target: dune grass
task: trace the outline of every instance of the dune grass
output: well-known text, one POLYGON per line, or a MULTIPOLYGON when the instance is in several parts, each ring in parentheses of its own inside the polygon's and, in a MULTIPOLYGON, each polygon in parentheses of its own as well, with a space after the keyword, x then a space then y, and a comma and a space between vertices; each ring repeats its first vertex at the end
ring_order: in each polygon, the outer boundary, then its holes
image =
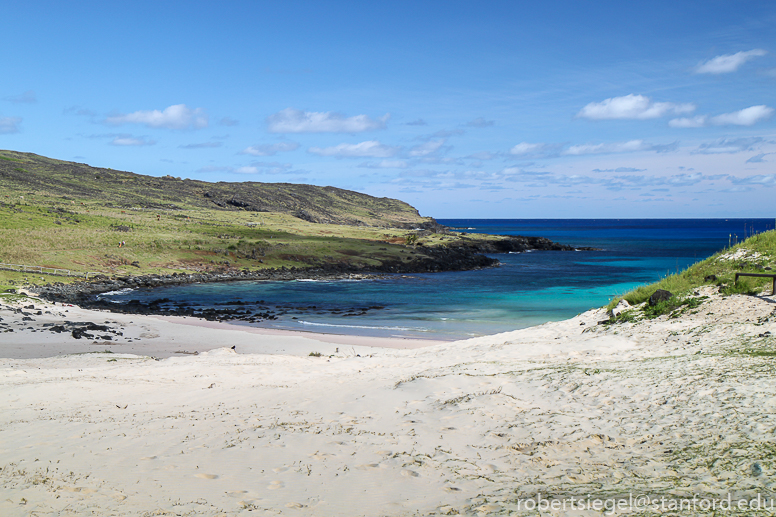
POLYGON ((606 308, 613 308, 623 298, 632 305, 643 303, 658 289, 667 290, 681 298, 691 293, 701 286, 708 285, 718 286, 723 294, 757 294, 764 290, 770 293, 771 278, 742 277, 734 284, 735 272, 758 273, 776 273, 776 230, 753 235, 740 243, 723 250, 706 259, 692 265, 680 272, 669 275, 657 282, 639 287, 623 295, 612 299, 606 308))

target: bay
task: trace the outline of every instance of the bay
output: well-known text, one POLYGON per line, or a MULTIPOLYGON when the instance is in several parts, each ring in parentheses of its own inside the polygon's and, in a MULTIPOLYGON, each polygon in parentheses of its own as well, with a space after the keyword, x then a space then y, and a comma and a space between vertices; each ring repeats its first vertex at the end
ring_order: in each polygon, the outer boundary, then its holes
POLYGON ((542 220, 440 219, 440 223, 461 232, 513 235, 537 235, 565 244, 582 247, 596 247, 599 251, 535 251, 526 253, 492 255, 502 261, 499 267, 473 271, 388 276, 384 279, 355 281, 236 282, 186 285, 119 293, 106 297, 116 302, 165 298, 202 307, 223 307, 236 300, 244 304, 273 308, 279 318, 255 324, 264 327, 330 333, 451 340, 497 333, 568 318, 592 308, 604 305, 614 296, 686 268, 752 233, 773 229, 774 219, 672 219, 542 220))

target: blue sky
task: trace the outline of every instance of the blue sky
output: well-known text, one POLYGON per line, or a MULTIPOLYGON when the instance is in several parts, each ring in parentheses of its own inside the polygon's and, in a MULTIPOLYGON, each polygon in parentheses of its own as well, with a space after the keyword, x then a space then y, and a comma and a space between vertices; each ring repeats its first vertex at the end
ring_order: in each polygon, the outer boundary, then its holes
POLYGON ((213 181, 291 182, 333 186, 405 200, 427 215, 438 217, 548 218, 655 217, 776 217, 776 4, 770 1, 530 2, 385 1, 381 2, 10 2, 3 7, 4 29, 0 33, 0 147, 150 175, 169 175, 213 181))

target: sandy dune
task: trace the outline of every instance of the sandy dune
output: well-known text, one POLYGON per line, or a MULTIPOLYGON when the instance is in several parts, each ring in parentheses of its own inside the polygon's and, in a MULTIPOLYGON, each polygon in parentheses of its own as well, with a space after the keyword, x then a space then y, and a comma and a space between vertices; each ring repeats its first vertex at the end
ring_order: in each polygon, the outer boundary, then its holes
MULTIPOLYGON (((304 337, 204 328, 156 318, 93 314, 70 307, 68 315, 115 322, 127 338, 140 331, 176 342, 156 343, 158 360, 132 353, 92 353, 51 357, 69 336, 19 330, 0 334, 0 351, 23 358, 0 360, 0 515, 438 515, 537 514, 522 508, 520 500, 541 494, 558 498, 590 494, 599 498, 634 493, 749 497, 773 492, 776 419, 774 358, 743 352, 776 350, 776 307, 770 298, 735 296, 724 298, 707 291, 711 298, 693 314, 608 326, 596 324, 607 317, 602 310, 590 311, 572 319, 494 336, 409 349, 371 348, 318 341, 315 335, 304 337), (197 355, 172 353, 179 349, 201 352, 197 355), (308 357, 310 351, 322 351, 323 357, 308 357)), ((593 510, 550 513, 554 515, 602 515, 593 510)), ((134 340, 114 347, 143 345, 134 340)))

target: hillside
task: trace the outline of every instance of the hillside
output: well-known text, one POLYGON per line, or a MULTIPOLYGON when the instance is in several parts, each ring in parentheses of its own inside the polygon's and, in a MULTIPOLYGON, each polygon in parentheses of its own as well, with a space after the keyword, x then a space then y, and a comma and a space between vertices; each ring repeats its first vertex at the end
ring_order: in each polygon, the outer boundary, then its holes
POLYGON ((704 260, 698 262, 681 271, 668 275, 657 282, 639 287, 610 301, 608 308, 613 309, 623 300, 636 309, 625 308, 619 315, 613 316, 610 322, 632 321, 644 318, 652 318, 667 314, 675 318, 686 312, 694 310, 703 303, 705 298, 697 299, 697 292, 705 286, 713 286, 715 290, 724 295, 740 294, 757 295, 770 295, 774 284, 772 278, 764 277, 741 277, 736 281, 736 273, 750 273, 766 275, 776 274, 776 230, 753 235, 741 242, 720 251, 704 260), (658 290, 667 291, 673 295, 668 299, 652 304, 648 303, 651 295, 658 290))
MULTIPOLYGON (((250 276, 257 279, 291 267, 322 275, 350 272, 408 272, 468 269, 491 265, 497 262, 468 247, 473 237, 449 233, 430 218, 422 218, 412 206, 397 200, 381 199, 336 188, 304 185, 248 183, 209 183, 201 181, 160 178, 67 162, 27 153, 0 150, 0 288, 30 283, 83 280, 84 275, 117 278, 150 275, 154 277, 207 279, 250 276), (9 271, 9 265, 51 268, 44 270, 29 268, 20 272, 9 271), (69 276, 51 276, 54 269, 64 270, 69 276)), ((501 238, 483 235, 485 241, 501 238)))
POLYGON ((34 154, 0 150, 0 188, 4 192, 25 192, 79 202, 99 203, 106 207, 175 210, 195 208, 230 211, 271 212, 286 214, 311 222, 320 223, 378 226, 401 228, 434 227, 434 219, 420 216, 416 209, 404 202, 387 198, 379 198, 338 188, 296 184, 245 182, 237 183, 221 182, 213 183, 196 180, 174 178, 170 176, 156 177, 53 159, 34 154))
POLYGON ((28 153, 0 150, 0 288, 33 283, 70 282, 100 275, 112 279, 147 277, 154 282, 213 281, 231 278, 258 278, 297 276, 336 275, 357 272, 413 272, 463 270, 496 265, 498 261, 483 254, 513 251, 574 249, 539 237, 502 236, 453 233, 436 223, 435 219, 420 216, 415 208, 398 200, 378 198, 337 188, 290 184, 238 183, 213 183, 164 177, 160 178, 52 159, 28 153), (64 270, 68 276, 50 276, 54 269, 64 270))

